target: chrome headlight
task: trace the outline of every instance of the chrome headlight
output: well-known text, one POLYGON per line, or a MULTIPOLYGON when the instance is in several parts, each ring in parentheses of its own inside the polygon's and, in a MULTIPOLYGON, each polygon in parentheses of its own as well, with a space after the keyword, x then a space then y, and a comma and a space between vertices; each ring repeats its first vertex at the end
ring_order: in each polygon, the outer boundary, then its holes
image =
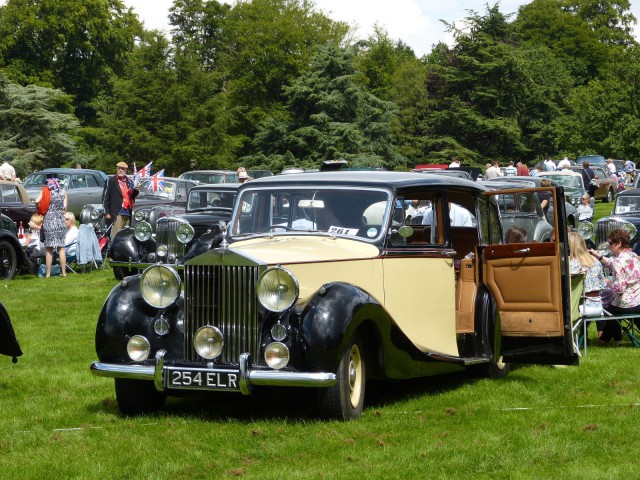
POLYGON ((265 350, 264 357, 266 362, 268 366, 274 369, 279 369, 283 368, 288 364, 289 360, 289 351, 287 347, 283 343, 279 342, 273 342, 268 345, 265 350))
POLYGON ((166 308, 173 304, 179 296, 181 291, 181 281, 177 272, 172 268, 162 265, 156 265, 148 268, 142 273, 140 281, 140 290, 145 301, 151 306, 157 308, 166 308))
POLYGON ((134 228, 134 234, 136 239, 141 242, 145 242, 151 238, 152 234, 152 227, 148 222, 144 221, 139 221, 134 228))
POLYGON ((142 210, 139 210, 134 213, 134 218, 137 223, 146 219, 146 212, 142 210))
POLYGON ((95 209, 93 209, 90 213, 90 219, 91 221, 95 221, 99 219, 101 215, 101 213, 99 210, 95 209))
POLYGON ((274 312, 281 312, 291 307, 298 298, 299 290, 298 282, 291 272, 281 267, 274 267, 266 270, 259 278, 257 288, 257 294, 259 302, 267 309, 274 312))
POLYGON ((150 345, 148 340, 144 337, 140 335, 135 335, 130 338, 127 344, 127 352, 131 360, 140 362, 145 360, 149 357, 150 349, 150 345))
POLYGON ((186 223, 182 223, 177 226, 176 231, 176 237, 178 241, 184 244, 189 243, 193 239, 195 232, 194 228, 190 224, 186 223))
POLYGON ((167 256, 168 252, 168 248, 167 245, 163 244, 159 244, 156 248, 156 253, 158 257, 163 257, 167 256))
POLYGON ((205 359, 213 359, 219 356, 222 352, 224 344, 224 338, 220 330, 215 327, 207 325, 208 326, 201 327, 195 334, 193 343, 197 353, 205 359))

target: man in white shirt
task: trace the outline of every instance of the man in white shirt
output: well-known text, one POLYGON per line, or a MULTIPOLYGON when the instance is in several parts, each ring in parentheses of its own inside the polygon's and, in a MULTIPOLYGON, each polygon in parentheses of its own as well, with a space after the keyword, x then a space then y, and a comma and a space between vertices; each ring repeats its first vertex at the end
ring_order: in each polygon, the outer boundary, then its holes
POLYGON ((514 161, 510 161, 508 166, 504 168, 504 174, 506 177, 510 177, 517 176, 517 169, 514 165, 514 161))
POLYGON ((548 171, 554 171, 556 170, 556 166, 551 157, 549 155, 546 160, 544 162, 545 170, 548 171))
POLYGON ((15 169, 5 160, 0 167, 0 179, 5 180, 11 181, 15 181, 16 175, 15 169))
POLYGON ((612 176, 617 176, 617 170, 615 165, 613 161, 614 160, 610 158, 606 160, 606 165, 609 172, 612 176))
POLYGON ((456 157, 452 157, 452 160, 449 166, 449 168, 459 168, 461 165, 457 158, 456 157))
POLYGON ((489 167, 486 171, 485 175, 485 179, 489 180, 490 179, 497 178, 503 176, 502 173, 499 168, 499 163, 496 161, 494 161, 491 167, 489 167))
POLYGON ((558 164, 557 168, 560 170, 565 168, 569 168, 571 167, 571 163, 567 156, 564 156, 563 158, 558 164))
MULTIPOLYGON (((473 227, 472 218, 471 213, 465 208, 452 202, 448 202, 449 207, 450 225, 453 227, 473 227)), ((432 220, 433 212, 430 207, 424 214, 422 222, 423 225, 432 225, 432 220)))

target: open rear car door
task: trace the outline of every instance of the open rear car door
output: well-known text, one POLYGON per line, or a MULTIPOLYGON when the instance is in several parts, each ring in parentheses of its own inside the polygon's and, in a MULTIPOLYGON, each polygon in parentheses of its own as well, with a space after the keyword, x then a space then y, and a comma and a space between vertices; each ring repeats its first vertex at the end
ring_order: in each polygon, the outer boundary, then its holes
MULTIPOLYGON (((485 196, 495 198, 504 213, 509 206, 504 203, 505 196, 527 198, 537 200, 551 194, 554 207, 554 217, 550 223, 554 229, 549 242, 547 233, 543 239, 534 239, 530 231, 526 238, 518 238, 516 243, 505 244, 495 233, 502 230, 503 238, 513 239, 515 235, 507 235, 508 229, 521 228, 511 220, 509 224, 505 224, 507 215, 500 216, 501 230, 490 224, 490 244, 482 248, 481 279, 494 299, 497 312, 496 322, 500 331, 500 354, 505 362, 537 364, 578 364, 579 356, 575 349, 572 337, 570 285, 567 254, 568 244, 565 214, 564 193, 561 187, 515 189, 486 192, 485 196)), ((487 201, 486 208, 495 208, 495 202, 487 201)), ((494 214, 486 216, 495 223, 498 217, 494 214)), ((540 225, 548 230, 548 224, 541 218, 540 225)))

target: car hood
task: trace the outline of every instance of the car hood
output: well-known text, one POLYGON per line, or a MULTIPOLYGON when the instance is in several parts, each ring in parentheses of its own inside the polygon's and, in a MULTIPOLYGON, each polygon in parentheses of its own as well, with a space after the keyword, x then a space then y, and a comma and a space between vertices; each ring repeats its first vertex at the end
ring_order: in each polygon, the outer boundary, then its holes
POLYGON ((274 237, 262 237, 235 242, 228 247, 239 254, 269 265, 280 264, 310 263, 315 262, 353 260, 376 258, 380 252, 379 248, 374 245, 361 241, 343 238, 324 236, 279 235, 274 237))

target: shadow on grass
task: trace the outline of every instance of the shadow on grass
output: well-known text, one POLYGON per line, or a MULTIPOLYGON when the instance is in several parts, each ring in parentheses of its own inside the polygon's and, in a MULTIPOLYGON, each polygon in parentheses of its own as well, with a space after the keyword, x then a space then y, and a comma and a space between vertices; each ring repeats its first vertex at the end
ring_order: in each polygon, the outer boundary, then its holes
MULTIPOLYGON (((277 387, 279 388, 255 388, 253 394, 248 396, 237 393, 213 392, 197 392, 186 395, 168 397, 163 410, 150 417, 178 416, 216 422, 233 420, 238 422, 249 423, 257 421, 281 421, 285 420, 289 423, 302 423, 321 420, 317 408, 317 390, 311 389, 277 387)), ((399 381, 368 381, 366 389, 365 409, 381 409, 412 400, 418 397, 428 397, 440 395, 467 385, 471 385, 484 378, 475 371, 464 372, 399 381)), ((92 413, 105 412, 119 415, 115 396, 89 407, 92 413)), ((508 376, 507 378, 494 381, 510 381, 508 376)))

